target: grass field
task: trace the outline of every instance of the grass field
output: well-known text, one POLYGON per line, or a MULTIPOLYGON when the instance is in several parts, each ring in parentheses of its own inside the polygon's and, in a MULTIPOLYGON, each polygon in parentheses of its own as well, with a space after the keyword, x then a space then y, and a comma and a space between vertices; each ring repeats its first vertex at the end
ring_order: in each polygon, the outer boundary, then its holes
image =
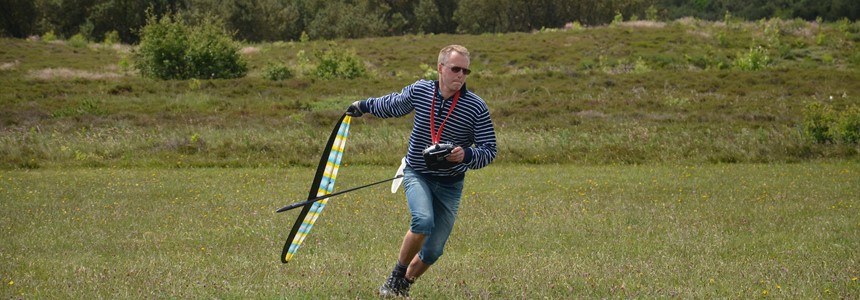
MULTIPOLYGON (((723 298, 856 299, 860 294, 860 204, 860 164, 836 163, 622 166, 522 165, 500 164, 470 173, 458 223, 442 260, 414 286, 413 297, 423 299, 474 298, 723 298)), ((208 169, 77 169, 4 171, 0 177, 0 231, 1 298, 309 298, 372 298, 391 267, 409 216, 401 195, 390 194, 386 187, 375 187, 334 198, 291 264, 281 265, 278 255, 297 213, 274 214, 274 209, 304 197, 313 172, 311 168, 208 169)), ((337 183, 342 189, 388 177, 394 170, 388 167, 345 166, 337 183)))

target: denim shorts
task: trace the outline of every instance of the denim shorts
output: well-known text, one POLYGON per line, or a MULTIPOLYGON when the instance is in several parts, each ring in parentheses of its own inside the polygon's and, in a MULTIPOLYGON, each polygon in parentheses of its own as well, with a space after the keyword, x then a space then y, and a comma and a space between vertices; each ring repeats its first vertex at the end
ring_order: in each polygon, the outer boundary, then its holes
POLYGON ((463 186, 463 180, 452 183, 442 183, 426 179, 407 166, 404 170, 404 188, 411 214, 411 221, 410 230, 414 233, 426 235, 426 239, 419 253, 419 257, 423 263, 431 265, 442 255, 444 246, 453 228, 462 194, 463 186))

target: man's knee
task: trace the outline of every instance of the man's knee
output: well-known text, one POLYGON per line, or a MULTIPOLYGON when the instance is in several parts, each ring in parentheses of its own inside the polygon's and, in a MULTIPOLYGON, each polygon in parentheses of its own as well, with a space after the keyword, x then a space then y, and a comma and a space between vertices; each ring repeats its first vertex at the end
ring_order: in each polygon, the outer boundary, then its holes
POLYGON ((414 233, 425 235, 430 235, 434 227, 434 222, 432 218, 427 217, 419 215, 413 215, 410 230, 414 233))
POLYGON ((443 252, 443 248, 430 248, 424 247, 419 254, 419 259, 424 263, 428 265, 432 265, 442 256, 443 252))

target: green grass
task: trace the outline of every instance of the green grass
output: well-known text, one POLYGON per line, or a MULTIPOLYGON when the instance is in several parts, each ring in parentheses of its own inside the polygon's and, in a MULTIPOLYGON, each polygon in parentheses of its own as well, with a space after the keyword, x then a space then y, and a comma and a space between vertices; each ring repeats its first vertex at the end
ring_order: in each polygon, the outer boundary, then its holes
MULTIPOLYGON (((855 298, 860 296, 860 254, 860 210, 856 195, 860 194, 860 166, 856 163, 805 163, 797 164, 744 164, 633 166, 511 165, 499 164, 469 174, 458 221, 443 258, 414 287, 413 296, 426 299, 473 298, 748 298, 769 297, 799 299, 822 298, 855 298)), ((277 214, 273 210, 304 197, 313 168, 208 169, 83 169, 6 171, 0 175, 0 228, 3 232, 0 244, 0 298, 372 298, 391 267, 409 218, 402 194, 389 194, 387 187, 374 187, 334 198, 291 264, 281 265, 278 256, 296 212, 277 214)), ((339 190, 391 176, 392 167, 344 166, 338 179, 339 190)))

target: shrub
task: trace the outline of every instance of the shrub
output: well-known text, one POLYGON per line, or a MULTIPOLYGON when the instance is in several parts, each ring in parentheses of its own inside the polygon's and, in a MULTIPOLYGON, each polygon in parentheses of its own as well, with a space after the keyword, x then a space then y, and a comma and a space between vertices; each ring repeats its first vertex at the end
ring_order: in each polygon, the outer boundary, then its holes
POLYGON ((52 30, 43 34, 43 35, 41 38, 41 40, 45 42, 49 42, 57 40, 57 37, 53 31, 54 30, 52 30))
POLYGON ((834 125, 830 128, 832 136, 840 142, 848 144, 857 144, 860 140, 860 107, 852 106, 850 108, 841 112, 836 120, 834 125))
POLYGON ((438 80, 438 71, 429 65, 427 64, 420 64, 419 67, 424 72, 422 76, 423 79, 430 80, 438 80))
POLYGON ((245 76, 247 69, 247 64, 242 59, 239 53, 240 48, 238 44, 233 41, 229 34, 225 31, 222 23, 214 19, 208 19, 203 21, 200 26, 191 27, 189 33, 189 41, 185 56, 186 64, 188 68, 188 75, 192 78, 210 79, 213 78, 237 78, 245 76))
POLYGON ((835 120, 834 114, 832 108, 828 105, 824 105, 817 102, 813 102, 806 106, 804 110, 803 127, 804 134, 816 143, 825 143, 833 141, 832 133, 830 129, 835 120))
POLYGON ((263 78, 274 81, 285 80, 294 77, 293 72, 289 68, 289 67, 282 63, 276 64, 268 63, 266 67, 263 70, 263 78))
POLYGON ((247 71, 247 65, 239 55, 239 47, 224 29, 220 21, 210 18, 203 20, 200 26, 188 26, 168 14, 159 20, 150 13, 146 24, 141 30, 140 46, 135 53, 135 66, 144 77, 160 79, 219 78, 235 78, 244 76, 247 71))
POLYGON ((729 43, 727 35, 725 31, 723 30, 722 30, 717 33, 717 37, 718 43, 721 47, 726 48, 729 46, 729 43))
POLYGON ((844 18, 839 19, 836 24, 839 31, 845 37, 849 37, 852 30, 852 25, 851 21, 847 18, 843 17, 844 18))
POLYGON ((128 73, 131 69, 131 64, 127 55, 123 54, 120 54, 120 59, 118 63, 118 67, 120 71, 124 73, 128 73))
POLYGON ((302 43, 306 43, 310 41, 310 38, 306 31, 302 31, 300 37, 299 42, 302 43))
POLYGON ((343 50, 339 48, 333 43, 330 48, 324 51, 319 51, 314 54, 319 62, 315 71, 315 76, 324 79, 331 79, 335 78, 350 79, 365 77, 367 72, 363 62, 358 57, 353 50, 343 50))
POLYGON ((83 48, 87 47, 88 42, 86 38, 80 33, 74 35, 69 39, 68 44, 73 47, 76 48, 83 48))
POLYGON ((652 21, 658 21, 658 9, 652 4, 645 10, 646 18, 647 20, 652 21))
POLYGON ((619 11, 616 11, 616 13, 610 25, 613 26, 617 26, 624 22, 623 14, 619 11))
POLYGON ((565 27, 565 28, 576 32, 584 31, 585 29, 585 27, 578 21, 573 21, 575 22, 567 23, 565 27))
POLYGON ((760 46, 756 47, 751 47, 748 53, 745 54, 739 53, 737 58, 733 62, 733 67, 740 70, 749 71, 761 70, 768 66, 772 61, 766 49, 760 46))
POLYGON ((309 75, 314 71, 315 67, 312 62, 310 57, 306 53, 304 50, 299 50, 296 55, 296 59, 297 69, 298 73, 302 75, 309 75))
POLYGON ((172 16, 166 14, 158 21, 154 15, 150 14, 146 24, 140 31, 141 40, 138 48, 134 55, 135 66, 143 77, 162 79, 184 79, 188 78, 186 63, 184 58, 188 45, 188 35, 186 27, 178 21, 174 21, 172 16))
POLYGON ((816 45, 818 46, 822 46, 826 41, 826 35, 823 33, 825 32, 819 32, 816 36, 816 45))
POLYGON ((634 74, 641 74, 646 73, 651 71, 651 69, 643 59, 642 57, 638 57, 638 59, 634 62, 633 71, 634 74))
POLYGON ((104 45, 109 46, 119 43, 120 41, 119 33, 115 30, 106 33, 103 42, 104 45))

